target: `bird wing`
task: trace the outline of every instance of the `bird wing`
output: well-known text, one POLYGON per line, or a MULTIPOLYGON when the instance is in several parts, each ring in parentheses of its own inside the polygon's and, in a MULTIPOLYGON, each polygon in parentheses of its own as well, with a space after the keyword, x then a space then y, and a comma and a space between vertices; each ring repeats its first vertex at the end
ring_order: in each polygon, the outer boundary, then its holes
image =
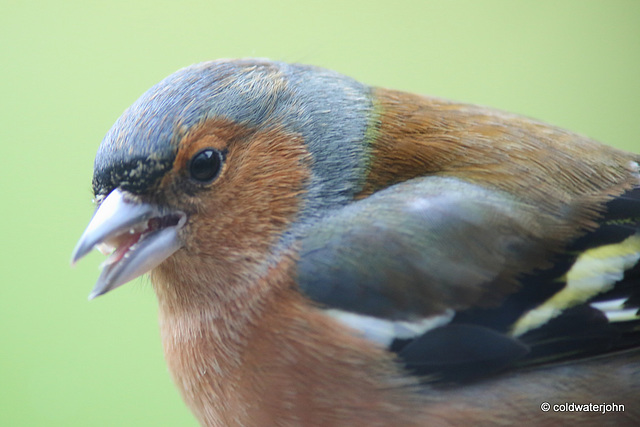
POLYGON ((515 363, 525 365, 590 354, 640 344, 638 313, 640 298, 640 187, 608 201, 595 227, 575 233, 578 237, 560 246, 549 244, 561 229, 572 226, 559 215, 545 215, 535 206, 510 194, 451 177, 427 176, 399 183, 327 215, 308 229, 302 240, 297 275, 302 292, 338 319, 361 331, 364 335, 396 351, 407 367, 422 374, 436 374, 443 378, 467 378, 515 363))

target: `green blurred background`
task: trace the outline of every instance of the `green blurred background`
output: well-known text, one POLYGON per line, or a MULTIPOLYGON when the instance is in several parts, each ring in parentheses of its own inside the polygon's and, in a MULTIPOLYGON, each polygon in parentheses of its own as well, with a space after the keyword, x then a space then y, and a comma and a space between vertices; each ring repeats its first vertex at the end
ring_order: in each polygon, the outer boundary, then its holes
POLYGON ((99 254, 92 254, 72 270, 68 263, 70 252, 92 214, 90 186, 93 158, 102 137, 121 112, 150 86, 182 66, 213 58, 255 56, 320 65, 337 70, 367 83, 488 105, 532 116, 630 150, 640 152, 640 1, 350 1, 120 1, 3 1, 0 19, 1 45, 0 90, 2 162, 0 305, 0 426, 193 426, 197 424, 179 398, 164 365, 156 318, 155 296, 144 278, 92 302, 85 300, 98 274, 99 254))

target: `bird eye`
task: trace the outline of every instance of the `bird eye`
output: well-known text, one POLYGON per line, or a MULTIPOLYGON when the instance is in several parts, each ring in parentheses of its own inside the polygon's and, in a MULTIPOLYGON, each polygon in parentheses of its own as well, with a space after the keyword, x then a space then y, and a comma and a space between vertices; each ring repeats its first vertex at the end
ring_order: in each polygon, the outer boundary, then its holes
POLYGON ((208 182, 214 179, 218 174, 222 165, 223 156, 221 152, 214 149, 208 148, 199 152, 192 157, 189 167, 189 172, 192 179, 201 182, 208 182))

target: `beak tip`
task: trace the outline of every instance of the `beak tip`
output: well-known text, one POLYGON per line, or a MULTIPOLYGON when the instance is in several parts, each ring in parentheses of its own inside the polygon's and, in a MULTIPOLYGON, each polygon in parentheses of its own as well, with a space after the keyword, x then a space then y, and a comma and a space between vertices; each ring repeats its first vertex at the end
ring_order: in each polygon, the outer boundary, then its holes
POLYGON ((70 266, 74 268, 81 257, 78 256, 77 251, 73 250, 75 251, 73 252, 70 260, 70 266))
MULTIPOLYGON (((106 284, 102 274, 101 275, 94 287, 88 296, 88 300, 90 301, 108 292, 111 288, 106 284)), ((104 274, 104 269, 103 272, 104 274)))
POLYGON ((100 292, 102 291, 93 290, 88 296, 88 301, 94 300, 96 298, 104 294, 105 293, 104 291, 100 292))
POLYGON ((82 237, 78 244, 74 249, 72 253, 71 260, 71 266, 73 266, 82 258, 92 249, 92 246, 88 247, 84 244, 84 240, 82 237))

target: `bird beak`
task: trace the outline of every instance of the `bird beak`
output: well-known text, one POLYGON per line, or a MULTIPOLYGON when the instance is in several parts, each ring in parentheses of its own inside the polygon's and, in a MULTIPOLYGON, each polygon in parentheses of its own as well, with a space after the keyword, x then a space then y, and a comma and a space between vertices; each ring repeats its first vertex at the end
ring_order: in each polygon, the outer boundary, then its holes
POLYGON ((109 256, 102 266, 102 271, 93 290, 88 298, 92 299, 120 286, 153 269, 183 246, 177 233, 185 225, 187 217, 185 213, 164 208, 151 204, 134 201, 126 193, 119 189, 115 189, 99 205, 90 222, 73 251, 71 262, 72 266, 94 248, 109 256))

